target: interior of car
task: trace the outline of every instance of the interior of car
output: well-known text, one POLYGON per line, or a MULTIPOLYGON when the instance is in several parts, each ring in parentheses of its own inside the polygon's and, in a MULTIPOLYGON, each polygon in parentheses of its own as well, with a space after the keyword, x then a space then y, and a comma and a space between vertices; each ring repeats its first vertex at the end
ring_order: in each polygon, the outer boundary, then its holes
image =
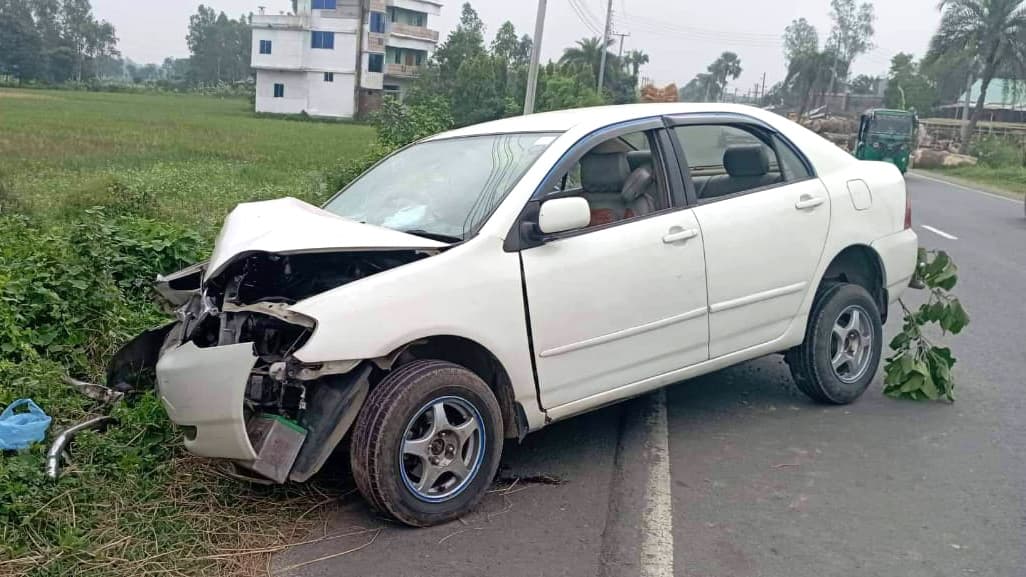
POLYGON ((668 207, 668 196, 658 171, 654 168, 652 151, 648 148, 647 136, 641 133, 639 138, 617 138, 601 143, 583 156, 576 167, 564 177, 559 196, 582 196, 590 204, 592 217, 589 226, 598 226, 626 219, 644 216, 668 207), (645 148, 638 148, 636 141, 643 143, 645 148))
POLYGON ((783 178, 777 166, 771 167, 767 146, 762 144, 748 145, 732 145, 724 151, 722 159, 723 174, 708 176, 694 176, 693 180, 697 196, 701 200, 715 198, 782 182, 783 178))
MULTIPOLYGON (((598 226, 651 214, 669 207, 668 189, 659 170, 654 166, 649 133, 637 132, 605 141, 588 151, 564 177, 552 196, 581 196, 587 200, 591 209, 590 226, 598 226)), ((700 201, 719 198, 788 181, 775 149, 754 134, 733 126, 695 125, 676 127, 677 132, 689 164, 690 176, 700 201)))

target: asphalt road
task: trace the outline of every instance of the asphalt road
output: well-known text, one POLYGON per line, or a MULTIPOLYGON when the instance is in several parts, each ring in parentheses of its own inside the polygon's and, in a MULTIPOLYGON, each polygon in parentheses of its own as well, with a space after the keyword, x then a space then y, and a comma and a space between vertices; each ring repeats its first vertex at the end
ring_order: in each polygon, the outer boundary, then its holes
POLYGON ((798 394, 780 357, 764 358, 669 387, 663 404, 658 396, 646 397, 563 422, 506 447, 500 481, 479 510, 462 521, 431 529, 408 530, 376 517, 354 493, 310 539, 329 538, 289 550, 275 559, 272 567, 289 575, 424 576, 605 576, 650 575, 654 577, 995 576, 1026 576, 1026 224, 1021 203, 910 175, 916 229, 924 246, 948 250, 961 270, 957 290, 973 320, 965 332, 949 341, 957 357, 958 400, 955 404, 902 402, 883 397, 881 376, 860 401, 847 407, 822 407, 798 394))

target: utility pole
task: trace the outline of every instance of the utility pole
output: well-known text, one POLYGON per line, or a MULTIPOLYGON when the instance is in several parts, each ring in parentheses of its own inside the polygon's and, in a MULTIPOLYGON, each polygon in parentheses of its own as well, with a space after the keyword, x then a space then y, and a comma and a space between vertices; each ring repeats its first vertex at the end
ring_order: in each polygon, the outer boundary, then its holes
POLYGON ((628 33, 613 33, 610 35, 620 37, 618 56, 618 58, 622 58, 623 54, 624 44, 624 38, 631 35, 628 33))
POLYGON ((762 98, 765 98, 765 94, 766 90, 765 86, 766 84, 766 73, 764 72, 762 76, 762 82, 761 91, 760 93, 762 98))
POLYGON ((527 85, 524 108, 524 115, 533 114, 535 103, 540 55, 546 10, 547 0, 538 0, 538 7, 532 49, 527 85))
POLYGON ((598 92, 601 97, 603 87, 607 54, 607 48, 610 38, 612 22, 612 10, 613 0, 608 0, 605 25, 601 47, 601 51, 600 68, 598 76, 598 92))

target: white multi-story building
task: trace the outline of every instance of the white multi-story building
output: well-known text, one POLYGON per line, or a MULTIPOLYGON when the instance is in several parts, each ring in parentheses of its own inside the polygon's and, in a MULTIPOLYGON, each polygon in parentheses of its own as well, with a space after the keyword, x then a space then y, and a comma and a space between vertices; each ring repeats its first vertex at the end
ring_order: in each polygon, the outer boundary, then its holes
POLYGON ((259 14, 252 17, 252 66, 256 72, 256 112, 288 114, 306 113, 312 116, 349 117, 375 109, 384 94, 393 94, 400 97, 419 74, 438 42, 438 31, 428 28, 428 17, 439 15, 442 3, 436 0, 298 0, 296 14, 259 14))

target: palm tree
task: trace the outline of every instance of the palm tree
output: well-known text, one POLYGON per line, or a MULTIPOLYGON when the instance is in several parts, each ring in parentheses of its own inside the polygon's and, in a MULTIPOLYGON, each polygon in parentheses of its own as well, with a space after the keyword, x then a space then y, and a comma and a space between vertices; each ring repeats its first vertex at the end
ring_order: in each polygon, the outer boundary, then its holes
POLYGON ((968 54, 973 60, 981 82, 980 93, 969 121, 965 139, 971 139, 983 109, 988 88, 998 70, 1011 68, 1022 69, 1026 63, 1026 45, 1023 40, 1026 35, 1026 3, 1022 0, 940 0, 939 9, 943 11, 941 23, 931 42, 928 59, 933 60, 948 55, 959 53, 968 54))
POLYGON ((637 79, 639 75, 640 67, 650 62, 649 55, 639 50, 630 50, 624 58, 624 64, 630 68, 632 76, 637 79))
POLYGON ((721 96, 726 85, 728 79, 737 79, 740 75, 742 71, 741 62, 737 54, 729 51, 721 53, 723 54, 707 68, 713 82, 707 83, 708 88, 706 95, 706 100, 717 99, 721 96))
MULTIPOLYGON (((578 40, 575 47, 566 48, 559 62, 565 65, 584 65, 590 67, 597 79, 601 64, 602 50, 602 39, 595 37, 578 40)), ((606 59, 606 71, 608 76, 611 68, 619 67, 619 61, 616 55, 607 52, 606 59)), ((606 48, 613 44, 611 40, 607 43, 606 48)))

